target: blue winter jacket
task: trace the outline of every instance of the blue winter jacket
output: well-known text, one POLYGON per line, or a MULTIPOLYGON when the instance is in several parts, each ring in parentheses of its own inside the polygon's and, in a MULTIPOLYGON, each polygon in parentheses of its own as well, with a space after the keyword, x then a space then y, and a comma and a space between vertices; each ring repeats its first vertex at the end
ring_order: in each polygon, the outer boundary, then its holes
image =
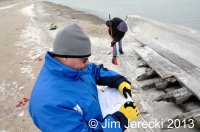
POLYGON ((126 78, 113 71, 109 70, 105 68, 101 65, 90 64, 83 70, 76 70, 69 67, 63 64, 56 60, 52 57, 53 53, 48 51, 45 58, 45 62, 41 70, 32 92, 30 100, 29 108, 29 112, 35 124, 41 131, 46 132, 66 132, 99 131, 123 131, 123 127, 118 127, 120 126, 110 128, 106 127, 105 129, 106 123, 114 121, 120 121, 123 115, 116 114, 108 115, 103 119, 98 97, 97 89, 96 85, 104 85, 117 88, 122 81, 127 81, 126 78), (88 124, 89 122, 97 126, 91 128, 88 124), (96 125, 94 122, 90 122, 91 118, 97 120, 96 125))

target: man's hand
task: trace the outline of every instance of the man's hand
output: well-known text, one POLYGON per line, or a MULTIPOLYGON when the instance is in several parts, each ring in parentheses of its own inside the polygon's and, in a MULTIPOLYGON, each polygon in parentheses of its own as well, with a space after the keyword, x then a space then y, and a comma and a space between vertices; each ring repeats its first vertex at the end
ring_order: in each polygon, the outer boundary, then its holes
POLYGON ((131 90, 131 86, 128 82, 124 81, 121 83, 120 84, 118 88, 119 92, 126 98, 127 98, 126 92, 127 93, 131 96, 129 97, 132 97, 131 90))
POLYGON ((137 107, 135 102, 129 101, 128 101, 121 106, 119 111, 124 114, 125 117, 130 121, 134 121, 139 115, 139 111, 137 107))
POLYGON ((111 43, 111 47, 113 47, 116 43, 117 42, 113 41, 111 43))

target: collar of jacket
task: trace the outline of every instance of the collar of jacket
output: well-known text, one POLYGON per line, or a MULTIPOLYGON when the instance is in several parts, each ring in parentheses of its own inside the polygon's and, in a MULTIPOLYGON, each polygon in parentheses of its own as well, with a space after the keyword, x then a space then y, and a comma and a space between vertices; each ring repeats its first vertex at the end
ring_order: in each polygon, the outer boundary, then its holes
POLYGON ((67 77, 74 79, 80 79, 83 74, 83 71, 74 69, 54 59, 54 58, 51 56, 55 53, 51 52, 48 51, 46 54, 45 59, 45 64, 44 64, 48 70, 52 73, 60 76, 67 77))

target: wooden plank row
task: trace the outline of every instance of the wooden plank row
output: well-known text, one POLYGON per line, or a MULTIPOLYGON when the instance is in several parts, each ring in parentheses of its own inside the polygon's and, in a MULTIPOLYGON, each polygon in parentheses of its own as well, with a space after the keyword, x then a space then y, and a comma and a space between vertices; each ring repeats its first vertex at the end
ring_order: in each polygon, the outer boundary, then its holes
POLYGON ((199 128, 200 126, 200 108, 198 109, 196 109, 190 112, 187 112, 176 116, 172 118, 169 119, 171 119, 169 122, 169 120, 165 122, 164 121, 163 128, 161 129, 165 130, 168 129, 172 129, 176 127, 176 126, 180 126, 179 127, 187 124, 192 126, 189 126, 193 128, 194 127, 199 128), (168 127, 171 126, 170 128, 168 127))
POLYGON ((152 69, 148 70, 146 70, 144 74, 141 75, 136 78, 137 81, 140 81, 150 78, 156 74, 156 72, 152 69))
POLYGON ((192 96, 192 93, 189 91, 184 87, 179 89, 178 89, 167 93, 160 96, 155 99, 155 101, 159 101, 174 102, 176 104, 181 104, 187 100, 192 96))
POLYGON ((200 82, 193 78, 192 76, 182 69, 178 67, 174 64, 170 62, 170 61, 163 57, 153 50, 147 46, 143 46, 145 47, 134 47, 135 52, 151 67, 163 78, 169 78, 174 76, 181 84, 187 88, 199 99, 200 99, 200 89, 199 91, 200 86, 200 82))
POLYGON ((140 43, 145 46, 148 46, 158 53, 162 56, 166 58, 170 61, 175 64, 179 67, 184 70, 193 77, 199 81, 200 81, 200 68, 192 64, 186 60, 180 57, 172 52, 171 52, 168 50, 160 46, 149 41, 146 43, 142 42, 139 38, 135 38, 138 43, 140 43))

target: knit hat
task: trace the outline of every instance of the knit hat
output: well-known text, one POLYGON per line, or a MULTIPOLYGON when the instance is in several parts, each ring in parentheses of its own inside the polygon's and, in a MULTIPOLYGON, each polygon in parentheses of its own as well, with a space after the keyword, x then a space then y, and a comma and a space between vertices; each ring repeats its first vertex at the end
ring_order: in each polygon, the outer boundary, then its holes
POLYGON ((126 32, 128 28, 126 23, 125 22, 121 22, 117 27, 119 31, 124 32, 126 32))
POLYGON ((53 45, 53 51, 57 56, 64 57, 69 57, 76 58, 87 57, 91 55, 91 43, 89 38, 80 27, 76 24, 72 24, 70 25, 64 26, 63 28, 59 30, 55 38, 53 45))

